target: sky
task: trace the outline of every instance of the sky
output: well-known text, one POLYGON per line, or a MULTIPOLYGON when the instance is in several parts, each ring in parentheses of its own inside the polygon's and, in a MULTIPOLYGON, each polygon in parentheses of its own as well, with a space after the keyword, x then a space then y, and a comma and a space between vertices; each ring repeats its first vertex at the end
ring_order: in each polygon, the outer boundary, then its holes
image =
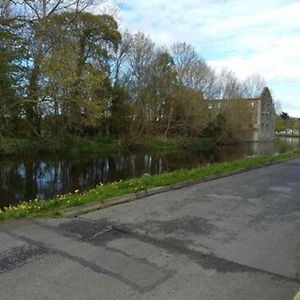
POLYGON ((273 99, 281 102, 282 111, 288 112, 291 116, 300 117, 300 0, 154 0, 123 0, 119 14, 119 21, 122 29, 127 29, 133 33, 139 31, 146 33, 160 46, 169 46, 175 42, 186 42, 194 46, 199 54, 207 60, 209 64, 219 70, 225 67, 235 72, 238 78, 243 79, 254 73, 258 73, 264 77, 272 93, 273 99))

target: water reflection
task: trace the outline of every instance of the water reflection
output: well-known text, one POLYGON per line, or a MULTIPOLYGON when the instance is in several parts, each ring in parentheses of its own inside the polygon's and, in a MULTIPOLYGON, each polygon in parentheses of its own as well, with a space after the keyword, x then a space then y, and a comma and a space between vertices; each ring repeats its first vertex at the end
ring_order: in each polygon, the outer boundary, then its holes
POLYGON ((217 162, 229 161, 248 156, 257 155, 268 155, 278 152, 284 152, 291 149, 299 147, 299 139, 291 138, 282 138, 273 143, 253 143, 218 147, 212 150, 202 151, 190 149, 156 153, 143 152, 127 153, 120 153, 113 155, 79 155, 75 157, 61 157, 53 156, 41 157, 33 160, 29 158, 4 160, 0 161, 0 207, 6 206, 12 203, 36 198, 43 199, 47 199, 51 198, 57 194, 67 193, 76 189, 85 190, 90 189, 100 182, 107 182, 140 176, 145 173, 154 174, 159 174, 163 172, 183 168, 192 168, 203 164, 217 162))

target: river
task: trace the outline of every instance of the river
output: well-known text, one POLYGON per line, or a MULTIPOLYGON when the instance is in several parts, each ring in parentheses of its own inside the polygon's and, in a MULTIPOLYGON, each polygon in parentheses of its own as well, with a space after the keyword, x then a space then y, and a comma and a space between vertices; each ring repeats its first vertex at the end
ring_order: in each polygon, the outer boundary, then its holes
POLYGON ((275 142, 267 143, 247 143, 235 145, 229 145, 217 147, 206 151, 192 148, 190 149, 155 152, 144 151, 128 152, 122 152, 109 155, 103 155, 95 154, 89 155, 85 154, 69 155, 51 155, 32 157, 1 158, 0 163, 0 208, 12 204, 37 198, 40 199, 48 199, 53 197, 58 194, 63 194, 79 189, 80 191, 90 189, 100 182, 104 183, 141 176, 146 173, 153 174, 159 174, 163 172, 184 168, 193 168, 204 164, 218 162, 230 161, 249 156, 256 155, 270 155, 276 153, 280 153, 300 147, 300 142, 299 138, 279 138, 275 142))

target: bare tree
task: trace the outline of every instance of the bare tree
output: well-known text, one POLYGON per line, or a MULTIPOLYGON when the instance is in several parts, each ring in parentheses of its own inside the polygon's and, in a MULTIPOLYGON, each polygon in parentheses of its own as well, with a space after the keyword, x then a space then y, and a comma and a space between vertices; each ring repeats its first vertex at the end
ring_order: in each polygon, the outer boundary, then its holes
POLYGON ((261 93, 264 87, 266 87, 266 83, 265 79, 259 74, 255 73, 250 76, 246 78, 246 79, 243 83, 243 96, 249 98, 253 98, 258 97, 261 93))
MULTIPOLYGON (((28 18, 42 20, 54 14, 60 13, 67 10, 79 11, 83 11, 94 4, 96 0, 10 0, 10 2, 14 3, 17 7, 19 9, 19 13, 28 18)), ((99 2, 104 2, 102 1, 96 1, 99 2)))
POLYGON ((171 52, 173 59, 175 63, 179 81, 184 86, 192 89, 202 94, 202 98, 212 98, 216 96, 216 79, 215 72, 207 63, 203 58, 199 56, 195 49, 192 46, 185 43, 175 43, 171 48, 171 52))
POLYGON ((193 79, 191 78, 191 74, 193 66, 198 63, 199 58, 197 52, 190 44, 178 42, 171 46, 171 54, 173 58, 177 70, 179 81, 185 86, 192 87, 193 83, 193 79))
POLYGON ((0 0, 0 16, 1 18, 5 18, 9 16, 11 12, 11 4, 12 4, 10 0, 0 0))
POLYGON ((113 86, 115 87, 121 85, 123 86, 127 84, 128 80, 131 75, 129 75, 127 68, 129 61, 129 56, 130 50, 132 46, 133 40, 133 36, 127 31, 125 31, 122 35, 122 39, 117 52, 113 55, 112 66, 111 74, 113 86))
POLYGON ((217 76, 217 83, 216 87, 217 91, 217 98, 220 99, 234 99, 241 98, 243 95, 243 88, 242 84, 238 79, 235 74, 235 73, 225 68, 221 70, 221 71, 217 76))

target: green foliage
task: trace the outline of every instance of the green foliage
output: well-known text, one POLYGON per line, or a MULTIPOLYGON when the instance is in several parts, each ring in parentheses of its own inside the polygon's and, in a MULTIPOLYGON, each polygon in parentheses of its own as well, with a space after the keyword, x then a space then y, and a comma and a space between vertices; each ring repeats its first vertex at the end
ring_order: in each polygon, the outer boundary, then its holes
POLYGON ((215 119, 212 120, 214 121, 209 122, 207 127, 206 127, 204 131, 204 135, 211 137, 214 137, 217 141, 221 135, 224 129, 225 129, 226 119, 224 115, 225 114, 218 114, 215 119))
POLYGON ((111 16, 105 15, 94 15, 84 12, 80 13, 69 12, 53 16, 50 20, 48 27, 53 28, 52 33, 49 37, 52 47, 45 59, 44 75, 47 79, 48 84, 44 86, 46 92, 51 95, 48 100, 50 107, 52 103, 55 103, 54 112, 48 112, 55 116, 48 125, 49 130, 55 127, 54 135, 58 130, 54 123, 58 120, 60 124, 59 131, 63 134, 69 133, 75 135, 87 135, 96 133, 93 129, 98 127, 107 118, 107 114, 111 100, 111 86, 108 72, 109 68, 109 61, 113 53, 117 50, 121 37, 115 21, 111 16), (57 95, 57 89, 68 92, 65 94, 57 95))
POLYGON ((22 76, 24 76, 24 68, 21 63, 25 59, 24 46, 22 39, 19 35, 22 25, 16 20, 8 15, 7 17, 0 17, 0 96, 0 136, 11 134, 18 128, 18 115, 21 111, 20 98, 19 96, 22 91, 22 76))
POLYGON ((288 114, 289 113, 283 112, 280 114, 280 118, 283 120, 288 120, 290 118, 288 114))
POLYGON ((281 132, 285 132, 286 135, 291 135, 291 136, 300 134, 299 133, 300 127, 300 120, 296 118, 289 117, 287 113, 283 113, 279 116, 277 116, 276 121, 276 131, 280 133, 281 132))
POLYGON ((115 86, 112 91, 111 115, 109 119, 110 127, 110 135, 114 137, 119 138, 123 136, 128 136, 128 132, 130 127, 130 121, 131 108, 128 102, 129 95, 127 94, 125 89, 119 86, 115 86))

